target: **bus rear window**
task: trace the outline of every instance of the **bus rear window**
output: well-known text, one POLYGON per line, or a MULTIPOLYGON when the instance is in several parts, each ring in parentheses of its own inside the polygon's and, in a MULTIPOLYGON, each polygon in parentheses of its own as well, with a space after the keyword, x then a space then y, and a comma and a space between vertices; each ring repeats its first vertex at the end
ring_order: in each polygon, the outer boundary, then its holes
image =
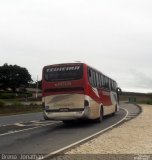
POLYGON ((83 65, 72 65, 66 66, 62 65, 60 66, 54 66, 46 67, 44 70, 44 79, 47 81, 53 82, 56 81, 61 81, 74 80, 81 79, 83 74, 83 65))

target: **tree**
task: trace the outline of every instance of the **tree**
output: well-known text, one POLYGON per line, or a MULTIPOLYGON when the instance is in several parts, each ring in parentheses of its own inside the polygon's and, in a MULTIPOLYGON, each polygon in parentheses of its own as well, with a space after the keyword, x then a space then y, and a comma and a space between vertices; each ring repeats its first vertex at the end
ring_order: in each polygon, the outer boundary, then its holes
POLYGON ((21 67, 17 65, 9 65, 6 63, 2 66, 0 66, 0 80, 1 88, 5 89, 10 88, 11 88, 13 92, 15 92, 17 87, 24 86, 26 87, 28 84, 28 83, 32 81, 31 76, 26 68, 21 67))
POLYGON ((38 89, 42 89, 41 84, 42 86, 42 80, 40 80, 37 82, 33 82, 29 84, 30 88, 36 88, 37 87, 37 83, 38 83, 38 89))

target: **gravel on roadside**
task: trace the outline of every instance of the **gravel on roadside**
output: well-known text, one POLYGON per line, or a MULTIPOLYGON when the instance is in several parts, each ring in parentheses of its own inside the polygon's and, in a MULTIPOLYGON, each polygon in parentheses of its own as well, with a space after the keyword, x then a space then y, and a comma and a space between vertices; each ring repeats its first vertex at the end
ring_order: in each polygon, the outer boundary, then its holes
POLYGON ((140 105, 142 108, 142 112, 140 115, 133 119, 129 121, 127 121, 121 125, 108 131, 93 139, 83 144, 68 151, 64 153, 65 155, 58 156, 58 157, 52 159, 60 159, 62 160, 67 159, 72 160, 70 159, 75 159, 79 160, 84 159, 88 160, 95 159, 102 159, 107 160, 111 159, 112 160, 120 159, 131 160, 129 159, 138 160, 151 160, 152 158, 152 105, 140 105))
POLYGON ((139 105, 141 106, 143 111, 139 116, 134 119, 130 121, 128 121, 122 125, 111 130, 103 134, 98 137, 87 142, 65 153, 68 154, 118 154, 152 154, 152 105, 139 105))

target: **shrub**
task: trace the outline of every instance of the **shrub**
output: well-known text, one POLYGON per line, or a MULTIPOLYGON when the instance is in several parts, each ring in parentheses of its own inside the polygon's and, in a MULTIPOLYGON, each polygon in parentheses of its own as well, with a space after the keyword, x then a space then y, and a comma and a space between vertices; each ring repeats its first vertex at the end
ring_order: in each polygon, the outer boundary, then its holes
POLYGON ((0 107, 4 107, 5 105, 5 104, 1 99, 0 101, 0 107))
POLYGON ((22 106, 22 104, 20 102, 16 101, 15 100, 12 104, 12 106, 22 106))
POLYGON ((151 102, 150 100, 145 103, 151 105, 152 104, 152 100, 151 102))
POLYGON ((14 93, 0 93, 0 98, 3 99, 11 99, 16 97, 14 93))

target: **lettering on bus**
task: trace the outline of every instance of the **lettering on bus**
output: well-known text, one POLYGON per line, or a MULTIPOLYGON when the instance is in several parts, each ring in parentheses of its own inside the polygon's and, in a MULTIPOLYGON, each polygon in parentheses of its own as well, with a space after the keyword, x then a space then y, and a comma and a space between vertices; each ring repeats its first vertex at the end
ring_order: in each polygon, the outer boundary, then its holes
POLYGON ((49 72, 53 72, 66 71, 70 71, 79 70, 80 68, 80 66, 73 66, 69 67, 55 67, 46 69, 47 74, 49 72))
POLYGON ((59 82, 54 84, 56 88, 57 87, 60 87, 71 86, 71 82, 59 82))

